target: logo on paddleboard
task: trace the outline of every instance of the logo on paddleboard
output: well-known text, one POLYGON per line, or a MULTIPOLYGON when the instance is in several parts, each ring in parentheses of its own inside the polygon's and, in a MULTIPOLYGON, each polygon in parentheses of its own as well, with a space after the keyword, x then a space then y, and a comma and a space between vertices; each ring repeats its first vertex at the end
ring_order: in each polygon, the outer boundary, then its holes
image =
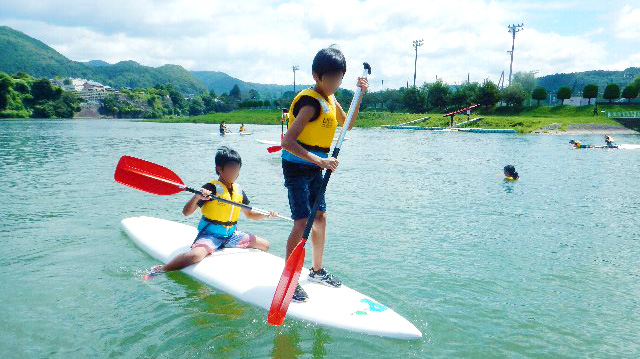
POLYGON ((367 307, 361 310, 358 310, 351 314, 362 315, 367 315, 369 311, 370 312, 380 312, 384 311, 388 309, 387 307, 370 299, 366 298, 364 298, 359 301, 363 303, 367 304, 367 307))

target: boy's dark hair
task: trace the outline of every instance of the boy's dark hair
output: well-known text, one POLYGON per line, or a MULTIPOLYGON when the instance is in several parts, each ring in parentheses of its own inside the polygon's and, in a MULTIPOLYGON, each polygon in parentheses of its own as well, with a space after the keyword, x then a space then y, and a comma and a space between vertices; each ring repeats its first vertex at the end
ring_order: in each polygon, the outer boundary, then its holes
POLYGON ((346 72, 346 61, 344 55, 338 48, 332 45, 330 47, 322 49, 315 55, 312 66, 312 72, 318 76, 321 80, 323 75, 328 74, 341 73, 343 76, 346 72))
POLYGON ((503 170, 506 173, 511 177, 518 178, 519 176, 518 172, 516 172, 515 167, 512 165, 506 165, 503 170))
POLYGON ((242 164, 241 158, 238 152, 228 147, 223 146, 218 149, 215 158, 216 174, 220 174, 217 168, 219 166, 222 168, 229 163, 234 162, 241 166, 242 164))

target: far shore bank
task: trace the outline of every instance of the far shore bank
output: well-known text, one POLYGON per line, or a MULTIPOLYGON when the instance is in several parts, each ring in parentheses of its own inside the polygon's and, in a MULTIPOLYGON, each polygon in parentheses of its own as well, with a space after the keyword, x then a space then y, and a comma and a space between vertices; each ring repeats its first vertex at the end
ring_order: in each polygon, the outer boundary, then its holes
MULTIPOLYGON (((472 127, 502 129, 514 129, 519 133, 550 134, 637 134, 640 129, 640 120, 634 120, 623 122, 607 116, 607 111, 624 111, 629 110, 624 106, 613 104, 598 104, 600 110, 597 115, 593 115, 593 106, 583 106, 579 107, 567 106, 539 106, 520 109, 502 108, 480 111, 469 116, 464 115, 455 117, 455 123, 463 123, 466 119, 480 118, 461 127, 472 127)), ((197 116, 181 117, 173 117, 157 119, 145 119, 144 121, 164 123, 201 123, 218 124, 223 121, 229 124, 241 124, 280 125, 280 109, 256 109, 254 110, 240 110, 224 113, 211 113, 197 116)), ((363 110, 355 123, 355 127, 366 128, 379 127, 385 125, 397 125, 412 121, 411 126, 438 127, 449 127, 449 117, 444 117, 442 113, 424 113, 416 114, 369 110, 363 110)))

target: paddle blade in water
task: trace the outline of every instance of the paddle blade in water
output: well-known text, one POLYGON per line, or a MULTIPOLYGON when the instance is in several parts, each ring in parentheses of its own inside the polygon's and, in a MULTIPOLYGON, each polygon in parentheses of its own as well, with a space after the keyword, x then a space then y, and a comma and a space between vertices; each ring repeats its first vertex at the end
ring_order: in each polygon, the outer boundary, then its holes
POLYGON ((113 178, 120 183, 144 191, 160 195, 170 195, 183 191, 184 184, 177 174, 168 168, 154 163, 130 156, 122 156, 119 161, 113 178))
POLYGON ((304 261, 305 255, 305 246, 306 239, 302 239, 291 253, 287 260, 282 274, 274 295, 268 315, 268 322, 273 325, 281 325, 284 321, 290 303, 296 288, 304 261))
POLYGON ((267 148, 267 150, 269 153, 273 153, 281 150, 282 148, 282 147, 278 145, 276 146, 272 146, 267 148))

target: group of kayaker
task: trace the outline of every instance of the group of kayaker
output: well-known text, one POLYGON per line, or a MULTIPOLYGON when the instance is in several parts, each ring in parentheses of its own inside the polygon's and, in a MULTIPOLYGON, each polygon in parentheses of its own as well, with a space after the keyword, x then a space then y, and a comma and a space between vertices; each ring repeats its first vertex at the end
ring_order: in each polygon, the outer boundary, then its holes
MULTIPOLYGON (((231 133, 226 124, 224 120, 220 123, 219 130, 221 136, 222 136, 228 133, 231 133)), ((246 133, 246 129, 244 124, 241 124, 240 128, 239 129, 239 133, 246 133)))
MULTIPOLYGON (((323 169, 337 170, 339 164, 338 159, 328 156, 337 125, 343 125, 347 115, 334 95, 341 84, 346 70, 346 61, 342 52, 334 46, 319 51, 313 60, 312 71, 316 86, 300 91, 293 100, 288 111, 287 131, 282 140, 282 165, 284 184, 288 191, 287 197, 294 222, 288 239, 286 252, 287 258, 302 237, 308 218, 315 216, 311 234, 313 253, 309 280, 331 287, 341 287, 341 281, 323 266, 323 253, 326 240, 327 208, 321 189, 323 180, 323 169), (317 213, 310 213, 318 195, 323 196, 317 213)), ((149 278, 160 273, 180 269, 199 262, 215 251, 226 247, 255 248, 265 251, 269 249, 269 242, 264 238, 238 230, 237 225, 241 211, 248 218, 256 219, 273 218, 278 214, 271 210, 268 215, 258 213, 216 200, 212 196, 221 197, 228 200, 249 204, 249 198, 236 181, 242 165, 240 154, 231 148, 221 147, 215 155, 215 170, 218 177, 203 185, 201 189, 202 195, 196 194, 185 205, 182 212, 185 216, 190 215, 199 207, 202 214, 198 227, 198 233, 189 251, 178 255, 166 264, 154 267, 145 277, 149 278)), ((358 78, 358 85, 362 90, 354 112, 354 121, 357 116, 362 97, 368 86, 367 78, 358 78)), ((308 299, 308 295, 298 283, 292 301, 303 302, 308 299)), ((224 121, 219 126, 221 136, 229 132, 224 121)), ((244 124, 239 131, 244 132, 244 124)))
POLYGON ((612 137, 608 135, 604 136, 605 145, 603 146, 592 145, 588 144, 584 144, 580 141, 573 140, 573 139, 569 141, 573 148, 579 149, 586 148, 618 148, 618 145, 615 144, 612 137))

